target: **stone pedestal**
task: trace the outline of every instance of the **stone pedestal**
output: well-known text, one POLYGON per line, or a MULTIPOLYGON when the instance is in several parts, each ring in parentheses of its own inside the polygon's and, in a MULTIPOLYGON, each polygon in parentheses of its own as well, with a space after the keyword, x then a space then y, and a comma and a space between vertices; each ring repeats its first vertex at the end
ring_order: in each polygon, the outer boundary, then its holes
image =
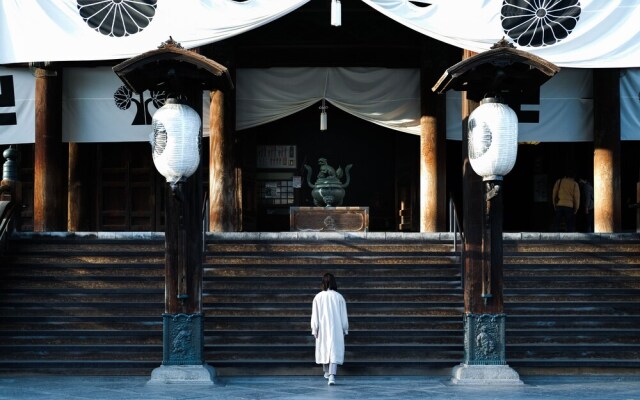
POLYGON ((369 207, 290 207, 290 231, 313 232, 367 232, 369 223, 369 207))
POLYGON ((201 365, 162 365, 152 371, 151 377, 147 384, 188 384, 192 385, 196 384, 207 385, 214 385, 216 373, 214 368, 206 364, 201 365))
POLYGON ((214 368, 204 363, 203 350, 204 335, 203 322, 203 317, 201 313, 191 314, 165 314, 163 316, 163 362, 161 366, 153 370, 148 384, 201 384, 210 385, 214 384, 216 373, 214 368))
POLYGON ((464 337, 465 351, 464 362, 452 369, 452 383, 457 384, 480 385, 518 385, 522 384, 518 373, 506 364, 505 349, 505 336, 506 314, 478 314, 466 313, 464 317, 464 326, 465 330, 464 337))
POLYGON ((454 367, 452 371, 452 377, 451 381, 453 384, 470 385, 522 385, 523 383, 520 379, 518 373, 507 365, 473 365, 461 364, 454 367))

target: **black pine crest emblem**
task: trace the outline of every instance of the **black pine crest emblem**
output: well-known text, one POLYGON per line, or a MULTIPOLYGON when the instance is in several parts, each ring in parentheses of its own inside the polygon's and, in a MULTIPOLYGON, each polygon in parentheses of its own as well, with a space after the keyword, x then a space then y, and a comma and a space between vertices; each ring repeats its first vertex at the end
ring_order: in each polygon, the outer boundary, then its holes
POLYGON ((133 104, 136 108, 136 113, 132 125, 150 125, 152 122, 152 117, 148 107, 151 104, 157 109, 161 108, 164 104, 166 99, 166 95, 164 91, 157 91, 153 90, 149 92, 150 96, 149 98, 145 99, 143 93, 139 94, 139 98, 135 98, 133 92, 125 86, 120 86, 114 94, 115 105, 121 110, 128 110, 133 104))

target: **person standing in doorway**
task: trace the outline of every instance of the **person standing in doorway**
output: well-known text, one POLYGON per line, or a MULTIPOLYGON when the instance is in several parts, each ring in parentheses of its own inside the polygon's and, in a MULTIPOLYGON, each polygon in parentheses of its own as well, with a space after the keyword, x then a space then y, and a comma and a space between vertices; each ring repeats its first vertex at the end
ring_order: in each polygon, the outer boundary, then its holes
POLYGON ((594 191, 593 187, 589 181, 585 179, 581 178, 579 180, 582 203, 581 209, 584 214, 585 226, 585 232, 593 232, 594 228, 594 191))
POLYGON ((349 325, 345 298, 337 290, 336 278, 330 273, 324 273, 321 290, 314 298, 312 307, 311 326, 312 333, 315 338, 315 358, 317 364, 322 364, 325 377, 330 385, 335 385, 335 377, 337 373, 337 366, 342 365, 344 361, 345 345, 344 336, 348 334, 349 325))
POLYGON ((578 184, 574 178, 567 174, 555 182, 552 193, 553 197, 554 214, 553 231, 559 231, 563 222, 567 232, 575 232, 575 216, 580 206, 580 189, 578 184))

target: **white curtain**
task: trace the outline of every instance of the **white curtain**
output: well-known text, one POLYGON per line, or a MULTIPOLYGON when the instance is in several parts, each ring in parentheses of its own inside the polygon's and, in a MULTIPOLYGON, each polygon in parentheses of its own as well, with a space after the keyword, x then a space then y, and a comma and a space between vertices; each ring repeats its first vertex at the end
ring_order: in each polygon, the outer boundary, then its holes
POLYGON ((270 68, 268 69, 237 69, 236 99, 237 111, 236 129, 241 130, 267 123, 292 114, 319 102, 324 98, 326 102, 346 112, 363 119, 391 129, 414 134, 420 134, 419 118, 420 108, 419 79, 419 69, 358 68, 270 68))
POLYGON ((296 9, 310 0, 249 0, 243 1, 223 0, 0 0, 0 64, 40 61, 60 61, 126 59, 154 49, 171 37, 185 48, 193 48, 228 38, 258 27, 276 19, 296 9))
MULTIPOLYGON (((353 68, 272 68, 268 69, 237 69, 237 116, 236 129, 240 130, 264 124, 292 114, 321 101, 324 95, 327 102, 355 116, 391 129, 412 134, 420 134, 420 112, 419 69, 353 68)), ((540 88, 540 105, 523 105, 523 110, 539 111, 539 123, 519 123, 519 140, 533 142, 564 142, 593 140, 593 130, 592 70, 587 69, 567 69, 562 70, 540 88)), ((447 139, 460 140, 462 131, 461 112, 461 97, 459 92, 449 91, 447 95, 447 139)))
POLYGON ((514 43, 518 48, 532 53, 562 67, 585 68, 623 68, 640 66, 640 0, 557 0, 551 1, 511 0, 373 0, 361 0, 385 15, 410 28, 440 41, 479 53, 487 50, 503 37, 514 43))

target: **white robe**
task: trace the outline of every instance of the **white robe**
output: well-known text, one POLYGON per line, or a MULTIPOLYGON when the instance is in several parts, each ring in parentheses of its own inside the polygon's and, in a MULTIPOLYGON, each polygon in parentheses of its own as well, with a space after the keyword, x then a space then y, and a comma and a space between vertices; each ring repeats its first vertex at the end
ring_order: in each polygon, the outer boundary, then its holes
POLYGON ((336 291, 329 290, 319 292, 314 298, 312 310, 311 323, 311 330, 316 339, 315 356, 317 364, 325 364, 334 363, 339 365, 343 364, 345 351, 344 336, 348 334, 348 320, 346 303, 342 295, 336 291))

